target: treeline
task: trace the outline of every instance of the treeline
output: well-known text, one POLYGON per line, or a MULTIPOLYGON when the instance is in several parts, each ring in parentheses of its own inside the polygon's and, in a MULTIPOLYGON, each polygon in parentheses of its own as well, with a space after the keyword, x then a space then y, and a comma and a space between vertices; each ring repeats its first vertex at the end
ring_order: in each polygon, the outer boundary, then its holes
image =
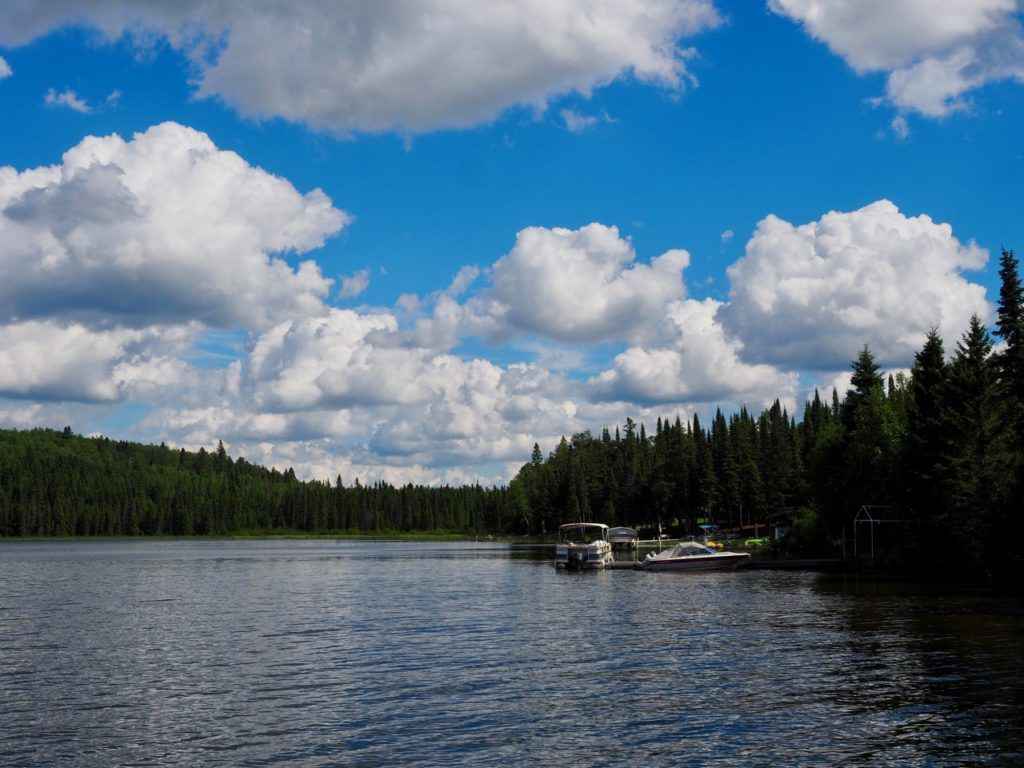
POLYGON ((292 470, 281 472, 229 457, 221 444, 213 451, 192 452, 45 430, 0 431, 0 536, 211 535, 255 531, 351 532, 446 531, 465 534, 551 534, 562 521, 588 520, 616 524, 673 526, 676 533, 697 533, 700 522, 727 527, 786 526, 790 550, 812 556, 836 550, 861 506, 888 507, 901 519, 899 556, 972 572, 1024 572, 1024 299, 1017 260, 1011 251, 1001 252, 1001 286, 994 337, 976 316, 948 356, 944 340, 933 330, 916 356, 909 376, 884 377, 867 345, 854 362, 850 390, 813 396, 797 418, 777 402, 756 416, 744 408, 727 416, 718 410, 707 425, 699 419, 658 418, 652 433, 632 420, 596 436, 587 431, 563 439, 547 457, 538 447, 507 488, 402 486, 298 480, 292 470))
POLYGON ((298 480, 292 469, 281 472, 229 457, 222 443, 213 451, 191 452, 109 439, 79 437, 68 427, 63 430, 0 431, 0 536, 224 535, 245 532, 373 532, 448 531, 467 534, 506 530, 512 517, 506 489, 486 489, 479 486, 447 487, 394 486, 381 482, 363 487, 358 480, 346 487, 339 476, 334 483, 298 480))
POLYGON ((521 527, 548 532, 562 520, 589 520, 611 524, 672 525, 678 533, 699 533, 697 525, 704 522, 726 527, 783 525, 790 528, 789 547, 806 555, 838 550, 842 536, 853 536, 853 520, 862 506, 876 507, 874 514, 903 521, 878 533, 899 533, 898 557, 976 573, 1024 573, 1024 303, 1017 258, 1005 249, 1001 255, 1001 286, 995 335, 1001 344, 998 353, 988 330, 975 315, 949 360, 938 332, 929 333, 908 377, 901 374, 884 379, 867 345, 853 363, 851 387, 841 399, 835 390, 824 401, 816 391, 799 421, 778 403, 756 416, 743 409, 727 417, 720 410, 706 427, 696 415, 689 421, 657 419, 653 436, 629 419, 612 434, 606 428, 598 438, 587 431, 564 439, 546 459, 538 448, 510 485, 514 506, 522 510, 521 527))

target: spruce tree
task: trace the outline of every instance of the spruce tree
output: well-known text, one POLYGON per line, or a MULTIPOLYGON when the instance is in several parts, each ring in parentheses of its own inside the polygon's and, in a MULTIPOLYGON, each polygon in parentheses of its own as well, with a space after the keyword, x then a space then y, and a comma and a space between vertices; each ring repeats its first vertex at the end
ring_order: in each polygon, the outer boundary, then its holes
POLYGON ((1019 263, 1012 250, 1002 249, 1000 264, 1001 283, 996 334, 1005 342, 1005 347, 998 356, 1000 413, 1000 420, 1005 429, 999 459, 1004 468, 992 511, 993 527, 998 530, 998 539, 992 542, 998 546, 997 558, 1001 571, 1018 577, 1024 573, 1024 554, 1009 542, 1018 542, 1024 533, 1024 509, 1020 500, 1024 497, 1024 293, 1019 272, 1019 263))
POLYGON ((1003 249, 1001 253, 999 274, 1001 281, 996 335, 1003 339, 1009 347, 1019 352, 1024 344, 1024 292, 1019 273, 1019 262, 1012 250, 1003 249))
POLYGON ((867 396, 869 392, 875 388, 882 388, 883 382, 880 372, 880 368, 876 361, 867 344, 865 344, 857 358, 852 364, 851 387, 847 392, 842 408, 844 425, 850 430, 853 426, 855 421, 857 409, 867 396))
POLYGON ((993 523, 993 495, 1006 482, 998 466, 998 415, 996 409, 996 379, 991 358, 992 343, 987 330, 978 316, 974 315, 968 330, 958 344, 956 354, 949 368, 948 387, 948 403, 944 411, 944 426, 948 437, 942 489, 946 497, 943 508, 944 516, 935 521, 937 528, 956 548, 960 561, 967 554, 970 565, 979 566, 990 542, 1001 534, 993 523))
POLYGON ((900 437, 896 421, 885 395, 880 369, 866 344, 852 365, 851 387, 841 409, 844 432, 841 443, 843 457, 842 524, 849 525, 861 504, 887 505, 893 502, 894 473, 900 437))
POLYGON ((924 346, 915 356, 911 372, 911 388, 912 398, 908 415, 908 430, 905 448, 906 484, 906 504, 916 511, 926 534, 939 535, 937 521, 944 515, 947 489, 943 487, 948 468, 949 440, 946 407, 948 368, 946 363, 943 342, 935 328, 928 333, 924 346))

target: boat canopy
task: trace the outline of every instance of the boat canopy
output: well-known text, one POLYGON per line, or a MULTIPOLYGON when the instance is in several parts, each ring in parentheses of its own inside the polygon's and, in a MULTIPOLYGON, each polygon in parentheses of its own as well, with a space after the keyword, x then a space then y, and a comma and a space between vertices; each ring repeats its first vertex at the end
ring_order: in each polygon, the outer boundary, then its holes
POLYGON ((697 556, 718 555, 715 551, 697 542, 681 542, 666 550, 660 553, 648 555, 648 559, 670 559, 697 556))
POLYGON ((624 541, 633 540, 638 538, 638 534, 636 530, 632 528, 624 526, 610 528, 608 532, 609 536, 612 540, 620 540, 624 541))
POLYGON ((559 531, 559 538, 560 542, 564 543, 576 541, 584 541, 588 542, 597 541, 607 541, 607 537, 608 525, 597 523, 568 523, 560 526, 559 531))

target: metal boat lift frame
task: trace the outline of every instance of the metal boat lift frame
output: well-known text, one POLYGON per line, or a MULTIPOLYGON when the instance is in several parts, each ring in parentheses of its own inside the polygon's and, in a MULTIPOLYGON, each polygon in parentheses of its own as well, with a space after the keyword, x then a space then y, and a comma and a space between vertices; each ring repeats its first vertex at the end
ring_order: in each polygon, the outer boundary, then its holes
POLYGON ((858 531, 858 525, 865 524, 869 525, 870 541, 870 554, 867 559, 875 560, 875 526, 886 524, 907 524, 913 522, 913 510, 905 507, 887 506, 862 505, 854 518, 854 560, 859 558, 858 544, 859 540, 858 531))

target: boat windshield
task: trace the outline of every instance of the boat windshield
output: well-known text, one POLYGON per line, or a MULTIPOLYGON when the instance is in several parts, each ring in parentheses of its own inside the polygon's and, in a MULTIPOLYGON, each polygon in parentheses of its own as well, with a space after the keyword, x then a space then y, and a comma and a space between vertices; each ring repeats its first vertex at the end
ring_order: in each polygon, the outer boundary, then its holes
POLYGON ((676 545, 671 551, 673 557, 682 557, 708 555, 716 554, 714 550, 695 542, 687 542, 676 545))

